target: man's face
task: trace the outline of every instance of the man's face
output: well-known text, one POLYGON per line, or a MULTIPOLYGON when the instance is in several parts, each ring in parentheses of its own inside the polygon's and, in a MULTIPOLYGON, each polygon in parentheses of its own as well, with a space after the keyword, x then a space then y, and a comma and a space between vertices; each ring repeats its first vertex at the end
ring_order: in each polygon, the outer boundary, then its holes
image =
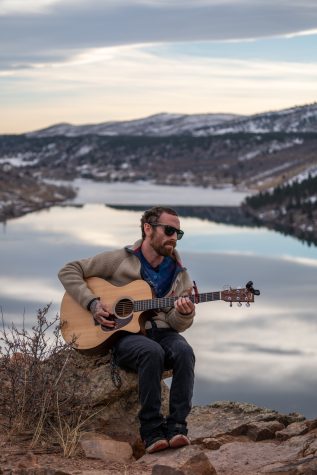
MULTIPOLYGON (((167 256, 172 255, 173 251, 176 246, 177 240, 177 234, 175 233, 171 236, 166 236, 163 226, 159 226, 155 227, 152 227, 148 236, 150 245, 159 255, 163 256, 167 256)), ((180 222, 178 217, 164 212, 157 221, 161 224, 164 224, 172 226, 180 230, 180 222)))

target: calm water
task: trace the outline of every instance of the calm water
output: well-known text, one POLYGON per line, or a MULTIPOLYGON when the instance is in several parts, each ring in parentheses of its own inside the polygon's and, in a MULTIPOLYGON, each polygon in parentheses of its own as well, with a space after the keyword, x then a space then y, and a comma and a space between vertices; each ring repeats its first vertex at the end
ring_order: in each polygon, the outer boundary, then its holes
MULTIPOLYGON (((178 246, 186 266, 201 292, 221 290, 224 285, 241 286, 251 279, 262 294, 250 308, 230 307, 224 302, 198 304, 195 325, 184 334, 195 350, 197 359, 194 404, 206 404, 221 400, 235 400, 251 402, 287 413, 297 411, 310 418, 316 417, 317 365, 316 335, 317 331, 316 300, 317 265, 317 248, 308 246, 298 241, 264 229, 228 226, 193 218, 181 218, 185 236, 178 246)), ((91 187, 88 195, 80 199, 87 205, 80 207, 56 207, 9 221, 0 234, 0 304, 6 321, 20 324, 24 313, 27 324, 33 325, 36 309, 52 301, 52 316, 59 311, 59 303, 64 291, 55 274, 65 262, 131 243, 139 237, 140 212, 116 210, 93 201, 104 201, 99 188, 91 187)), ((188 192, 182 203, 172 201, 176 194, 184 194, 178 189, 164 191, 164 201, 173 204, 188 204, 192 194, 188 192)), ((217 204, 232 204, 232 200, 240 200, 229 192, 223 190, 222 195, 217 192, 217 204)), ((110 190, 113 203, 122 201, 122 186, 110 190)), ((137 204, 135 195, 129 187, 126 191, 130 204, 137 204)), ((148 202, 152 205, 157 189, 149 188, 152 194, 148 202)), ((200 189, 194 192, 197 201, 200 189)), ((212 192, 208 198, 213 201, 212 192)), ((148 195, 144 192, 144 201, 148 195)))

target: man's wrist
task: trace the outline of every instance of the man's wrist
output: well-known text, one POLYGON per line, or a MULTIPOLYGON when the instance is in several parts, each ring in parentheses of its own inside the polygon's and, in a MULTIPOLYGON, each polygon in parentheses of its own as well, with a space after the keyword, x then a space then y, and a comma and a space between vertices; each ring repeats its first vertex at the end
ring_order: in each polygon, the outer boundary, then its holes
POLYGON ((193 312, 193 310, 189 311, 191 312, 185 313, 178 311, 179 314, 183 316, 188 316, 192 314, 193 312))
POLYGON ((100 297, 96 297, 94 298, 88 303, 87 308, 91 313, 94 313, 95 308, 97 304, 100 300, 100 297))

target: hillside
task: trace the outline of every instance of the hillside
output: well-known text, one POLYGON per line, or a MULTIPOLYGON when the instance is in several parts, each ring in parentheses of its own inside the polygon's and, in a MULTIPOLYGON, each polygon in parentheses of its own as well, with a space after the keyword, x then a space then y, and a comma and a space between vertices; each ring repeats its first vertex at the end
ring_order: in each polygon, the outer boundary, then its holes
POLYGON ((33 211, 49 207, 55 204, 60 203, 75 196, 74 190, 70 187, 44 183, 32 174, 30 170, 23 170, 15 168, 5 164, 0 164, 0 222, 5 221, 8 219, 20 216, 33 211))
POLYGON ((236 119, 240 119, 244 117, 233 114, 192 114, 194 115, 162 113, 140 119, 127 121, 109 122, 98 124, 86 125, 58 124, 35 132, 31 132, 27 135, 31 137, 46 137, 60 135, 71 137, 94 134, 99 135, 115 136, 119 135, 140 136, 162 136, 185 135, 200 135, 199 131, 204 129, 208 130, 227 122, 230 122, 236 119))
POLYGON ((165 137, 110 137, 94 135, 86 135, 79 137, 66 137, 62 136, 34 138, 23 136, 0 136, 0 162, 12 167, 23 167, 43 178, 62 179, 72 180, 77 177, 89 178, 104 182, 150 180, 155 183, 171 185, 222 186, 232 185, 243 189, 266 189, 279 184, 305 171, 317 168, 317 134, 284 133, 256 134, 241 133, 200 137, 181 136, 165 137))
POLYGON ((122 135, 137 136, 173 136, 177 135, 206 136, 217 134, 238 133, 262 133, 283 132, 287 133, 296 132, 317 132, 317 103, 299 106, 277 111, 266 112, 249 116, 244 116, 232 114, 194 114, 190 115, 162 113, 140 119, 126 121, 108 122, 99 124, 87 125, 58 124, 44 129, 28 133, 29 137, 53 137, 59 135, 71 137, 93 134, 98 135, 118 136, 122 135))
POLYGON ((292 234, 303 240, 317 245, 317 174, 314 176, 310 175, 306 178, 298 180, 276 187, 274 190, 260 193, 256 196, 248 197, 245 202, 244 207, 248 214, 257 219, 258 223, 274 228, 287 234, 292 234))
MULTIPOLYGON (((23 209, 37 209, 69 195, 69 191, 47 198, 38 196, 38 192, 28 193, 28 183, 32 179, 37 190, 46 188, 47 180, 73 180, 78 177, 107 182, 135 182, 141 180, 167 185, 190 185, 206 187, 231 187, 241 190, 247 190, 251 193, 266 192, 301 179, 304 175, 314 177, 317 172, 317 103, 304 106, 254 115, 249 117, 224 114, 187 115, 173 114, 161 114, 132 121, 106 123, 89 126, 74 126, 62 124, 25 135, 12 135, 0 136, 0 178, 3 184, 0 196, 0 205, 3 219, 21 214, 23 209), (24 197, 28 197, 27 206, 23 205, 24 197), (7 180, 8 175, 16 178, 7 180)), ((280 204, 278 200, 256 208, 249 201, 244 209, 260 223, 278 228, 300 237, 315 239, 315 230, 311 231, 311 220, 316 218, 313 211, 306 213, 307 203, 300 200, 296 211, 291 212, 287 202, 285 214, 277 212, 280 204)), ((315 196, 313 192, 306 200, 314 203, 315 196)))

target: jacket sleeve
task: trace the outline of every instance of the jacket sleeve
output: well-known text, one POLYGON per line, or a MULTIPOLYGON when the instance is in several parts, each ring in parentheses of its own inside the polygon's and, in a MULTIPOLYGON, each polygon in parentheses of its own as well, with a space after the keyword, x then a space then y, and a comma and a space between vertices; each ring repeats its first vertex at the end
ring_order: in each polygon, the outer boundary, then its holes
POLYGON ((93 257, 67 263, 59 272, 58 276, 66 291, 70 295, 81 305, 86 309, 93 298, 99 297, 90 290, 85 281, 88 277, 100 277, 108 280, 113 274, 126 254, 124 250, 117 250, 119 251, 105 252, 101 253, 93 257))
MULTIPOLYGON (((166 321, 170 326, 172 328, 178 332, 182 332, 189 328, 192 324, 194 319, 195 313, 195 309, 189 314, 184 315, 184 314, 179 313, 174 307, 166 313, 165 317, 166 321)), ((184 271, 181 278, 174 291, 175 295, 179 296, 190 295, 192 290, 193 284, 187 272, 188 271, 184 271)))

